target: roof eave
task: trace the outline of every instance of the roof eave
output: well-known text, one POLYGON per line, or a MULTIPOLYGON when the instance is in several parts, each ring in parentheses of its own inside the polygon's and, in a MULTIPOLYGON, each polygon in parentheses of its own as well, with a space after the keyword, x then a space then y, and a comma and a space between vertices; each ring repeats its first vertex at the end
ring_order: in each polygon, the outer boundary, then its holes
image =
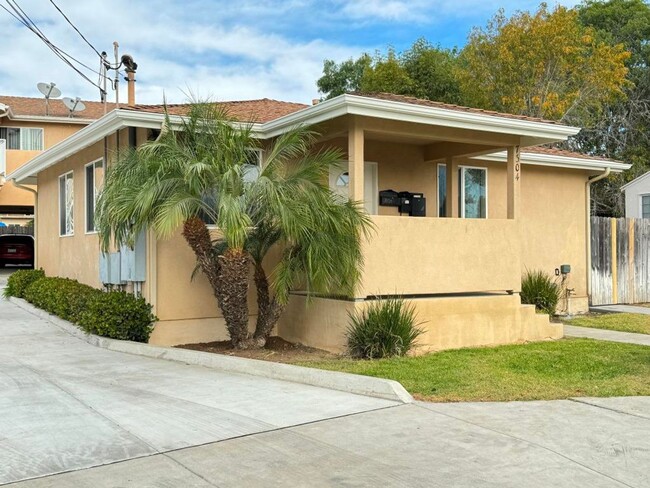
MULTIPOLYGON (((160 129, 166 116, 160 113, 139 112, 132 110, 116 109, 101 118, 96 120, 77 132, 43 152, 7 176, 7 180, 14 180, 18 183, 33 184, 26 181, 33 181, 39 172, 55 164, 85 148, 90 146, 119 130, 128 127, 136 127, 152 129, 160 129)), ((172 114, 169 118, 173 130, 181 125, 184 117, 172 114)), ((253 135, 259 135, 260 131, 259 124, 247 124, 252 126, 253 135)))
POLYGON ((477 113, 377 99, 355 95, 345 94, 264 124, 265 137, 274 137, 297 125, 311 125, 348 114, 430 125, 442 125, 448 127, 517 135, 523 138, 524 145, 532 145, 562 141, 579 132, 580 128, 556 124, 511 118, 504 116, 477 113))
MULTIPOLYGON (((552 167, 559 167, 569 169, 575 169, 591 171, 600 171, 609 168, 612 173, 620 173, 630 168, 632 165, 626 163, 596 159, 580 158, 568 156, 547 154, 528 153, 523 150, 521 156, 522 164, 552 167)), ((507 155, 504 151, 482 156, 477 156, 471 159, 478 159, 488 161, 503 162, 507 162, 507 155)))

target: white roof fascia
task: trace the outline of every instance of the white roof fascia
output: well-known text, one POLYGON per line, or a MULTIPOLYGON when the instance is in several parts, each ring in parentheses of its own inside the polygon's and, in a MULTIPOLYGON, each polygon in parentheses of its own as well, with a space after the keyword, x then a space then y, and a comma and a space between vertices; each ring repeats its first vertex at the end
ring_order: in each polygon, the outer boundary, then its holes
MULTIPOLYGON (((120 129, 128 127, 137 127, 153 129, 160 129, 165 118, 165 114, 116 109, 111 112, 46 150, 7 176, 8 180, 15 179, 19 184, 36 175, 41 171, 76 153, 81 150, 92 145, 120 129)), ((175 115, 169 117, 173 129, 180 127, 183 117, 175 115)), ((252 131, 254 136, 258 136, 260 132, 260 124, 252 124, 252 131)), ((242 126, 246 124, 236 124, 242 126)))
POLYGON ((10 114, 9 119, 15 121, 46 123, 80 124, 88 125, 94 122, 99 119, 89 119, 53 116, 22 115, 17 115, 10 114))
MULTIPOLYGON (((615 173, 619 173, 630 168, 632 164, 596 159, 581 158, 569 156, 533 153, 527 152, 523 149, 521 155, 521 160, 523 164, 585 170, 602 170, 608 168, 615 173)), ((507 162, 507 153, 503 151, 500 152, 487 155, 473 157, 469 159, 499 162, 507 162)))
MULTIPOLYGON (((299 125, 311 125, 348 114, 430 125, 517 135, 539 143, 563 140, 579 132, 579 128, 500 116, 376 99, 361 96, 345 94, 280 118, 263 124, 240 124, 244 126, 250 126, 255 137, 265 139, 277 136, 299 125)), ((165 114, 130 110, 116 109, 47 150, 10 174, 8 178, 21 182, 26 178, 34 175, 124 127, 160 128, 165 114)), ((169 116, 173 127, 180 125, 183 119, 181 116, 169 116)))
POLYGON ((310 125, 348 114, 430 125, 441 125, 447 127, 517 135, 531 138, 536 141, 545 142, 560 141, 578 133, 581 128, 486 114, 400 102, 383 100, 354 95, 345 94, 264 124, 263 129, 266 137, 274 137, 292 127, 299 125, 310 125))

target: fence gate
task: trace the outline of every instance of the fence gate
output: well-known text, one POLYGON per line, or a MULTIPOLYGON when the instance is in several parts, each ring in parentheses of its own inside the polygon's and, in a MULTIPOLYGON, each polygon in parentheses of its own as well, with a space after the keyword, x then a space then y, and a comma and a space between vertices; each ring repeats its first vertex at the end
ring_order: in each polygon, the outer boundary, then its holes
POLYGON ((591 290, 590 305, 597 305, 623 303, 645 303, 650 301, 650 219, 636 219, 591 217, 591 290))

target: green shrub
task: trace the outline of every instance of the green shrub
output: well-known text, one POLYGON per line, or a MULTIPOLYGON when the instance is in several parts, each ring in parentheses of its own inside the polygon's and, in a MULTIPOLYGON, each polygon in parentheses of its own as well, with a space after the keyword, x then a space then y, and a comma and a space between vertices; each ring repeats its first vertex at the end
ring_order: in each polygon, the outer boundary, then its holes
POLYGON ((128 340, 140 342, 147 342, 153 327, 153 322, 157 319, 152 313, 152 306, 143 299, 121 291, 111 291, 93 296, 88 302, 85 311, 80 315, 79 326, 86 332, 115 339, 128 340))
POLYGON ((96 293, 102 293, 101 291, 80 283, 75 280, 57 277, 45 277, 31 284, 25 291, 24 298, 35 306, 42 309, 63 319, 76 323, 79 319, 81 313, 84 309, 90 297, 96 293))
POLYGON ((7 284, 4 290, 4 296, 7 297, 13 296, 19 298, 24 298, 25 289, 34 282, 46 276, 42 269, 31 269, 29 270, 18 270, 11 274, 8 279, 7 284))
POLYGON ((117 291, 105 292, 70 279, 55 277, 45 277, 33 282, 25 289, 24 298, 35 306, 61 318, 74 323, 87 332, 110 338, 146 342, 151 332, 153 323, 156 319, 151 312, 151 306, 145 300, 126 293, 117 291))
POLYGON ((536 310, 552 315, 556 313, 557 306, 561 297, 561 286, 548 274, 540 270, 527 271, 522 278, 521 295, 521 303, 536 305, 536 310))
POLYGON ((366 309, 357 313, 349 313, 350 323, 347 332, 347 341, 349 353, 354 357, 370 359, 405 355, 413 346, 417 338, 423 331, 417 324, 415 311, 413 306, 407 304, 402 298, 389 298, 370 303, 366 309))

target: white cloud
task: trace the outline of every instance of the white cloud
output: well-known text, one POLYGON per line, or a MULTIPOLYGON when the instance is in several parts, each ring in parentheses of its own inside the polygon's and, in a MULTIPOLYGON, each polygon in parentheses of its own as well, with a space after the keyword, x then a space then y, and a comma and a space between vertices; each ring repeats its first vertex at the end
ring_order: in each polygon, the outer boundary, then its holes
MULTIPOLYGON (((131 54, 139 65, 137 76, 137 100, 141 103, 161 103, 163 90, 169 102, 182 102, 188 89, 223 100, 265 97, 307 102, 317 95, 315 82, 321 74, 323 59, 343 60, 393 43, 390 29, 408 29, 412 24, 429 25, 433 34, 426 36, 435 43, 436 28, 450 18, 457 18, 480 9, 485 11, 481 24, 500 6, 479 0, 404 1, 400 0, 241 0, 237 2, 216 0, 160 0, 153 2, 126 0, 99 1, 56 0, 58 4, 99 50, 107 50, 112 60, 112 42, 119 39, 121 52, 131 54), (360 24, 365 30, 360 42, 349 40, 360 24), (373 21, 381 26, 373 31, 373 21)), ((98 91, 61 62, 29 31, 0 9, 0 31, 5 39, 10 39, 0 57, 0 94, 39 96, 35 86, 38 81, 56 82, 66 96, 79 96, 93 100, 98 100, 98 91)), ((49 3, 42 0, 24 0, 19 3, 53 42, 95 69, 99 66, 98 58, 49 3)), ((506 0, 505 7, 536 8, 537 3, 506 0)), ((121 82, 122 99, 125 100, 125 83, 121 82)), ((414 30, 410 42, 421 35, 414 30)), ((97 74, 88 74, 93 81, 97 80, 97 74)))

